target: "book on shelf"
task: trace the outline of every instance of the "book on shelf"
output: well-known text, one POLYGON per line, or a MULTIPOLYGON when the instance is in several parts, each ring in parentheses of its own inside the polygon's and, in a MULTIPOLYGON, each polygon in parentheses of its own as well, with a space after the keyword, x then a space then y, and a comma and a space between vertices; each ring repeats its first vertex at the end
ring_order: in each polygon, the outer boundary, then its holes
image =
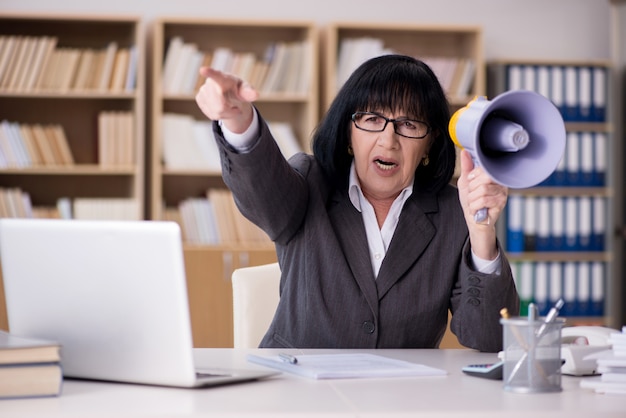
POLYGON ((167 49, 165 55, 162 72, 162 89, 165 94, 170 93, 171 81, 174 77, 180 53, 184 44, 183 38, 179 36, 175 36, 169 40, 167 49))
POLYGON ((23 168, 44 165, 70 165, 74 164, 73 156, 65 133, 61 125, 43 125, 39 124, 29 125, 3 120, 0 124, 0 168, 23 168))
MULTIPOLYGON (((468 57, 428 56, 415 56, 428 65, 437 77, 443 89, 450 97, 464 97, 470 94, 476 69, 476 64, 474 60, 468 57)), ((396 53, 393 49, 386 47, 383 40, 375 37, 366 36, 355 38, 344 38, 340 41, 337 65, 337 90, 341 87, 358 66, 369 59, 382 55, 396 53)))
POLYGON ((135 89, 136 85, 137 72, 138 58, 138 51, 136 45, 131 45, 129 48, 129 60, 125 78, 124 90, 127 92, 131 92, 135 89))
POLYGON ((136 79, 137 53, 135 46, 121 47, 115 42, 109 42, 105 48, 98 48, 59 47, 59 38, 51 36, 0 35, 0 89, 19 92, 38 91, 110 91, 114 92, 133 91, 136 79))
POLYGON ((31 62, 34 56, 37 43, 37 38, 29 36, 24 38, 23 51, 21 55, 21 59, 17 64, 15 72, 11 82, 10 89, 19 91, 25 86, 26 80, 32 68, 31 62))
POLYGON ((20 72, 21 68, 20 68, 23 58, 25 48, 26 38, 25 36, 16 36, 10 51, 10 56, 8 64, 0 84, 0 87, 7 90, 11 89, 13 83, 16 76, 20 72))
POLYGON ((74 165, 74 158, 71 150, 64 130, 61 125, 49 125, 45 127, 45 129, 48 137, 53 139, 51 141, 56 151, 56 155, 61 165, 74 165))
POLYGON ((225 244, 235 244, 239 242, 239 240, 235 223, 236 221, 230 201, 232 199, 232 195, 228 190, 222 189, 215 188, 207 190, 207 199, 211 202, 217 222, 216 222, 219 234, 220 243, 225 244))
MULTIPOLYGON (((215 140, 211 121, 197 121, 192 116, 184 114, 164 113, 162 117, 162 139, 163 143, 162 150, 162 160, 166 169, 177 170, 203 170, 221 172, 221 163, 219 157, 219 152, 215 140)), ((302 148, 290 124, 276 121, 268 121, 268 125, 284 156, 288 158, 301 151, 302 148)))
POLYGON ((32 218, 32 205, 29 194, 16 187, 11 187, 7 188, 0 188, 0 217, 11 218, 32 218))
POLYGON ((572 318, 581 317, 603 317, 606 289, 606 263, 599 261, 569 261, 565 262, 557 261, 512 261, 511 266, 520 298, 521 304, 520 315, 526 316, 530 302, 535 303, 538 307, 540 315, 546 315, 550 307, 561 298, 566 300, 561 312, 564 316, 572 318))
POLYGON ((272 243, 266 233, 242 215, 236 206, 231 192, 224 189, 209 189, 206 193, 206 198, 194 197, 186 198, 178 204, 177 210, 172 208, 166 208, 167 219, 176 220, 181 227, 185 241, 194 244, 216 245, 221 244, 249 244, 272 243))
POLYGON ((4 331, 0 331, 0 398, 16 398, 54 396, 60 395, 63 379, 60 352, 60 346, 57 342, 46 341, 38 339, 21 337, 4 331))
POLYGON ((54 206, 43 206, 33 207, 29 193, 23 191, 19 188, 0 188, 0 218, 51 218, 74 219, 101 219, 124 220, 141 220, 140 206, 136 199, 128 198, 95 198, 77 197, 72 199, 67 197, 58 198, 54 206))
POLYGON ((109 90, 113 92, 119 92, 124 91, 125 87, 125 83, 126 73, 129 66, 130 56, 130 50, 127 48, 119 48, 116 53, 114 63, 112 69, 111 77, 109 86, 109 90))
POLYGON ((260 58, 251 52, 237 52, 226 46, 220 46, 210 51, 202 51, 193 43, 185 42, 181 36, 175 36, 169 40, 163 63, 162 74, 162 86, 164 94, 193 94, 203 81, 198 75, 198 71, 201 66, 209 66, 217 70, 235 75, 247 81, 264 94, 288 93, 303 94, 308 91, 311 72, 309 61, 311 54, 311 44, 307 41, 283 42, 272 42, 266 49, 264 57, 260 58))
POLYGON ((560 111, 566 122, 606 122, 608 98, 608 68, 604 65, 586 64, 582 65, 517 63, 507 63, 490 65, 491 77, 496 91, 515 90, 524 89, 538 92, 551 100, 560 111))
POLYGON ((601 196, 584 195, 578 196, 546 196, 524 195, 511 194, 506 210, 506 250, 511 253, 530 252, 603 252, 606 248, 606 219, 608 208, 607 197, 601 196))
POLYGON ((98 163, 102 166, 108 167, 110 166, 129 165, 133 164, 135 158, 134 153, 134 116, 132 112, 118 111, 103 111, 98 114, 98 163))
POLYGON ((167 83, 164 90, 165 93, 174 94, 186 93, 190 94, 194 92, 190 88, 195 87, 195 83, 200 65, 202 61, 202 53, 194 43, 183 43, 178 55, 178 59, 171 78, 167 79, 167 83), (193 77, 193 82, 189 81, 193 77))
POLYGON ((12 57, 15 50, 15 43, 17 38, 14 36, 1 35, 0 38, 0 88, 4 88, 4 81, 7 76, 10 66, 12 63, 12 57))
POLYGON ((142 216, 140 212, 139 202, 133 198, 94 198, 78 197, 73 199, 72 206, 72 211, 73 219, 94 220, 141 220, 142 216))
POLYGON ((210 121, 195 121, 191 115, 167 113, 162 115, 162 158, 165 168, 175 170, 203 170, 221 172, 221 164, 219 160, 219 154, 210 121))
POLYGON ((59 88, 61 92, 70 91, 72 88, 73 84, 82 52, 82 50, 77 48, 66 48, 62 51, 64 52, 62 59, 63 69, 61 75, 59 88))
POLYGON ((202 244, 215 245, 220 243, 221 238, 218 230, 212 203, 208 199, 196 197, 187 198, 180 202, 178 206, 180 211, 183 222, 183 227, 185 231, 185 235, 190 243, 195 244, 202 244))
POLYGON ((72 85, 73 90, 80 91, 87 90, 90 85, 89 83, 91 75, 95 68, 95 62, 96 52, 90 49, 86 49, 81 53, 79 62, 78 62, 75 76, 72 85))
POLYGON ((263 81, 259 86, 259 90, 265 94, 283 93, 290 94, 305 94, 308 90, 308 79, 310 76, 310 65, 307 65, 309 54, 309 45, 308 41, 299 41, 295 42, 277 42, 269 46, 266 60, 268 61, 269 65, 267 73, 263 81))
POLYGON ((50 91, 56 89, 54 82, 56 78, 56 74, 60 72, 60 59, 63 51, 55 47, 46 62, 44 63, 42 72, 38 78, 35 88, 36 91, 50 91))
POLYGON ((118 49, 118 44, 115 42, 109 42, 105 50, 106 51, 103 63, 101 69, 100 77, 98 82, 97 89, 101 91, 107 91, 110 85, 115 59, 118 49))

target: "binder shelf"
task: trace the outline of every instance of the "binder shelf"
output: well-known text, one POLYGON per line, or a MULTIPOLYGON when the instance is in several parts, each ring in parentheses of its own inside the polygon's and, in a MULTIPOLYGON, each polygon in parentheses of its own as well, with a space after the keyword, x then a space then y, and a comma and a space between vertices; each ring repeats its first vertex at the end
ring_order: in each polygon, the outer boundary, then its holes
POLYGON ((532 302, 538 305, 542 315, 561 297, 566 301, 561 313, 568 318, 570 323, 594 323, 612 326, 612 318, 618 318, 608 296, 615 287, 618 279, 613 273, 612 213, 613 197, 612 187, 613 149, 608 96, 610 64, 602 62, 550 62, 500 61, 488 64, 488 90, 491 97, 508 90, 532 90, 550 99, 562 114, 566 126, 567 136, 564 156, 553 174, 537 187, 523 190, 511 190, 505 216, 499 226, 499 233, 511 261, 522 303, 522 315, 526 314, 527 305, 532 302))

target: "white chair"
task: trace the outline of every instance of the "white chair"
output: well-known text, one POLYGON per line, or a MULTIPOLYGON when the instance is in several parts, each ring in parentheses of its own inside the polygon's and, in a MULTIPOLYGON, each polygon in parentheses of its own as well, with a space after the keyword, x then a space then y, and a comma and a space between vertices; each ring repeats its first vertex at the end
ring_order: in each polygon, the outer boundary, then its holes
POLYGON ((234 348, 256 348, 268 329, 275 312, 279 299, 279 292, 280 270, 278 263, 235 269, 232 274, 233 314, 234 348))

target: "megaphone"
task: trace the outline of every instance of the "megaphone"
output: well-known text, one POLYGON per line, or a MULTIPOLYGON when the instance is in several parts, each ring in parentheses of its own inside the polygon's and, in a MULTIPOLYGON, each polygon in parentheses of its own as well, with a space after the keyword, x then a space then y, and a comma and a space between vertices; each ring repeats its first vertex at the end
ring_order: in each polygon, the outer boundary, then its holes
MULTIPOLYGON (((540 94, 525 90, 515 90, 500 94, 491 101, 479 96, 454 113, 449 123, 449 134, 456 145, 469 151, 475 164, 480 165, 494 181, 509 188, 520 189, 535 186, 547 178, 553 173, 563 156, 566 138, 565 124, 560 113, 554 104, 540 94)), ((487 219, 487 212, 485 208, 474 215, 477 222, 487 219)))

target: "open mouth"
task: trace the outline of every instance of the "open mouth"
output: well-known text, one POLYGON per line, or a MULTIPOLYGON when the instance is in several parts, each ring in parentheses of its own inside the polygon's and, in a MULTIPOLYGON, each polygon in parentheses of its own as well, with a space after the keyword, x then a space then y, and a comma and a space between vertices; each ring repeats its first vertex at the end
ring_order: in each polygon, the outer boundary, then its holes
POLYGON ((392 162, 386 161, 380 159, 376 159, 374 162, 380 169, 385 170, 390 170, 397 166, 397 164, 392 162))

